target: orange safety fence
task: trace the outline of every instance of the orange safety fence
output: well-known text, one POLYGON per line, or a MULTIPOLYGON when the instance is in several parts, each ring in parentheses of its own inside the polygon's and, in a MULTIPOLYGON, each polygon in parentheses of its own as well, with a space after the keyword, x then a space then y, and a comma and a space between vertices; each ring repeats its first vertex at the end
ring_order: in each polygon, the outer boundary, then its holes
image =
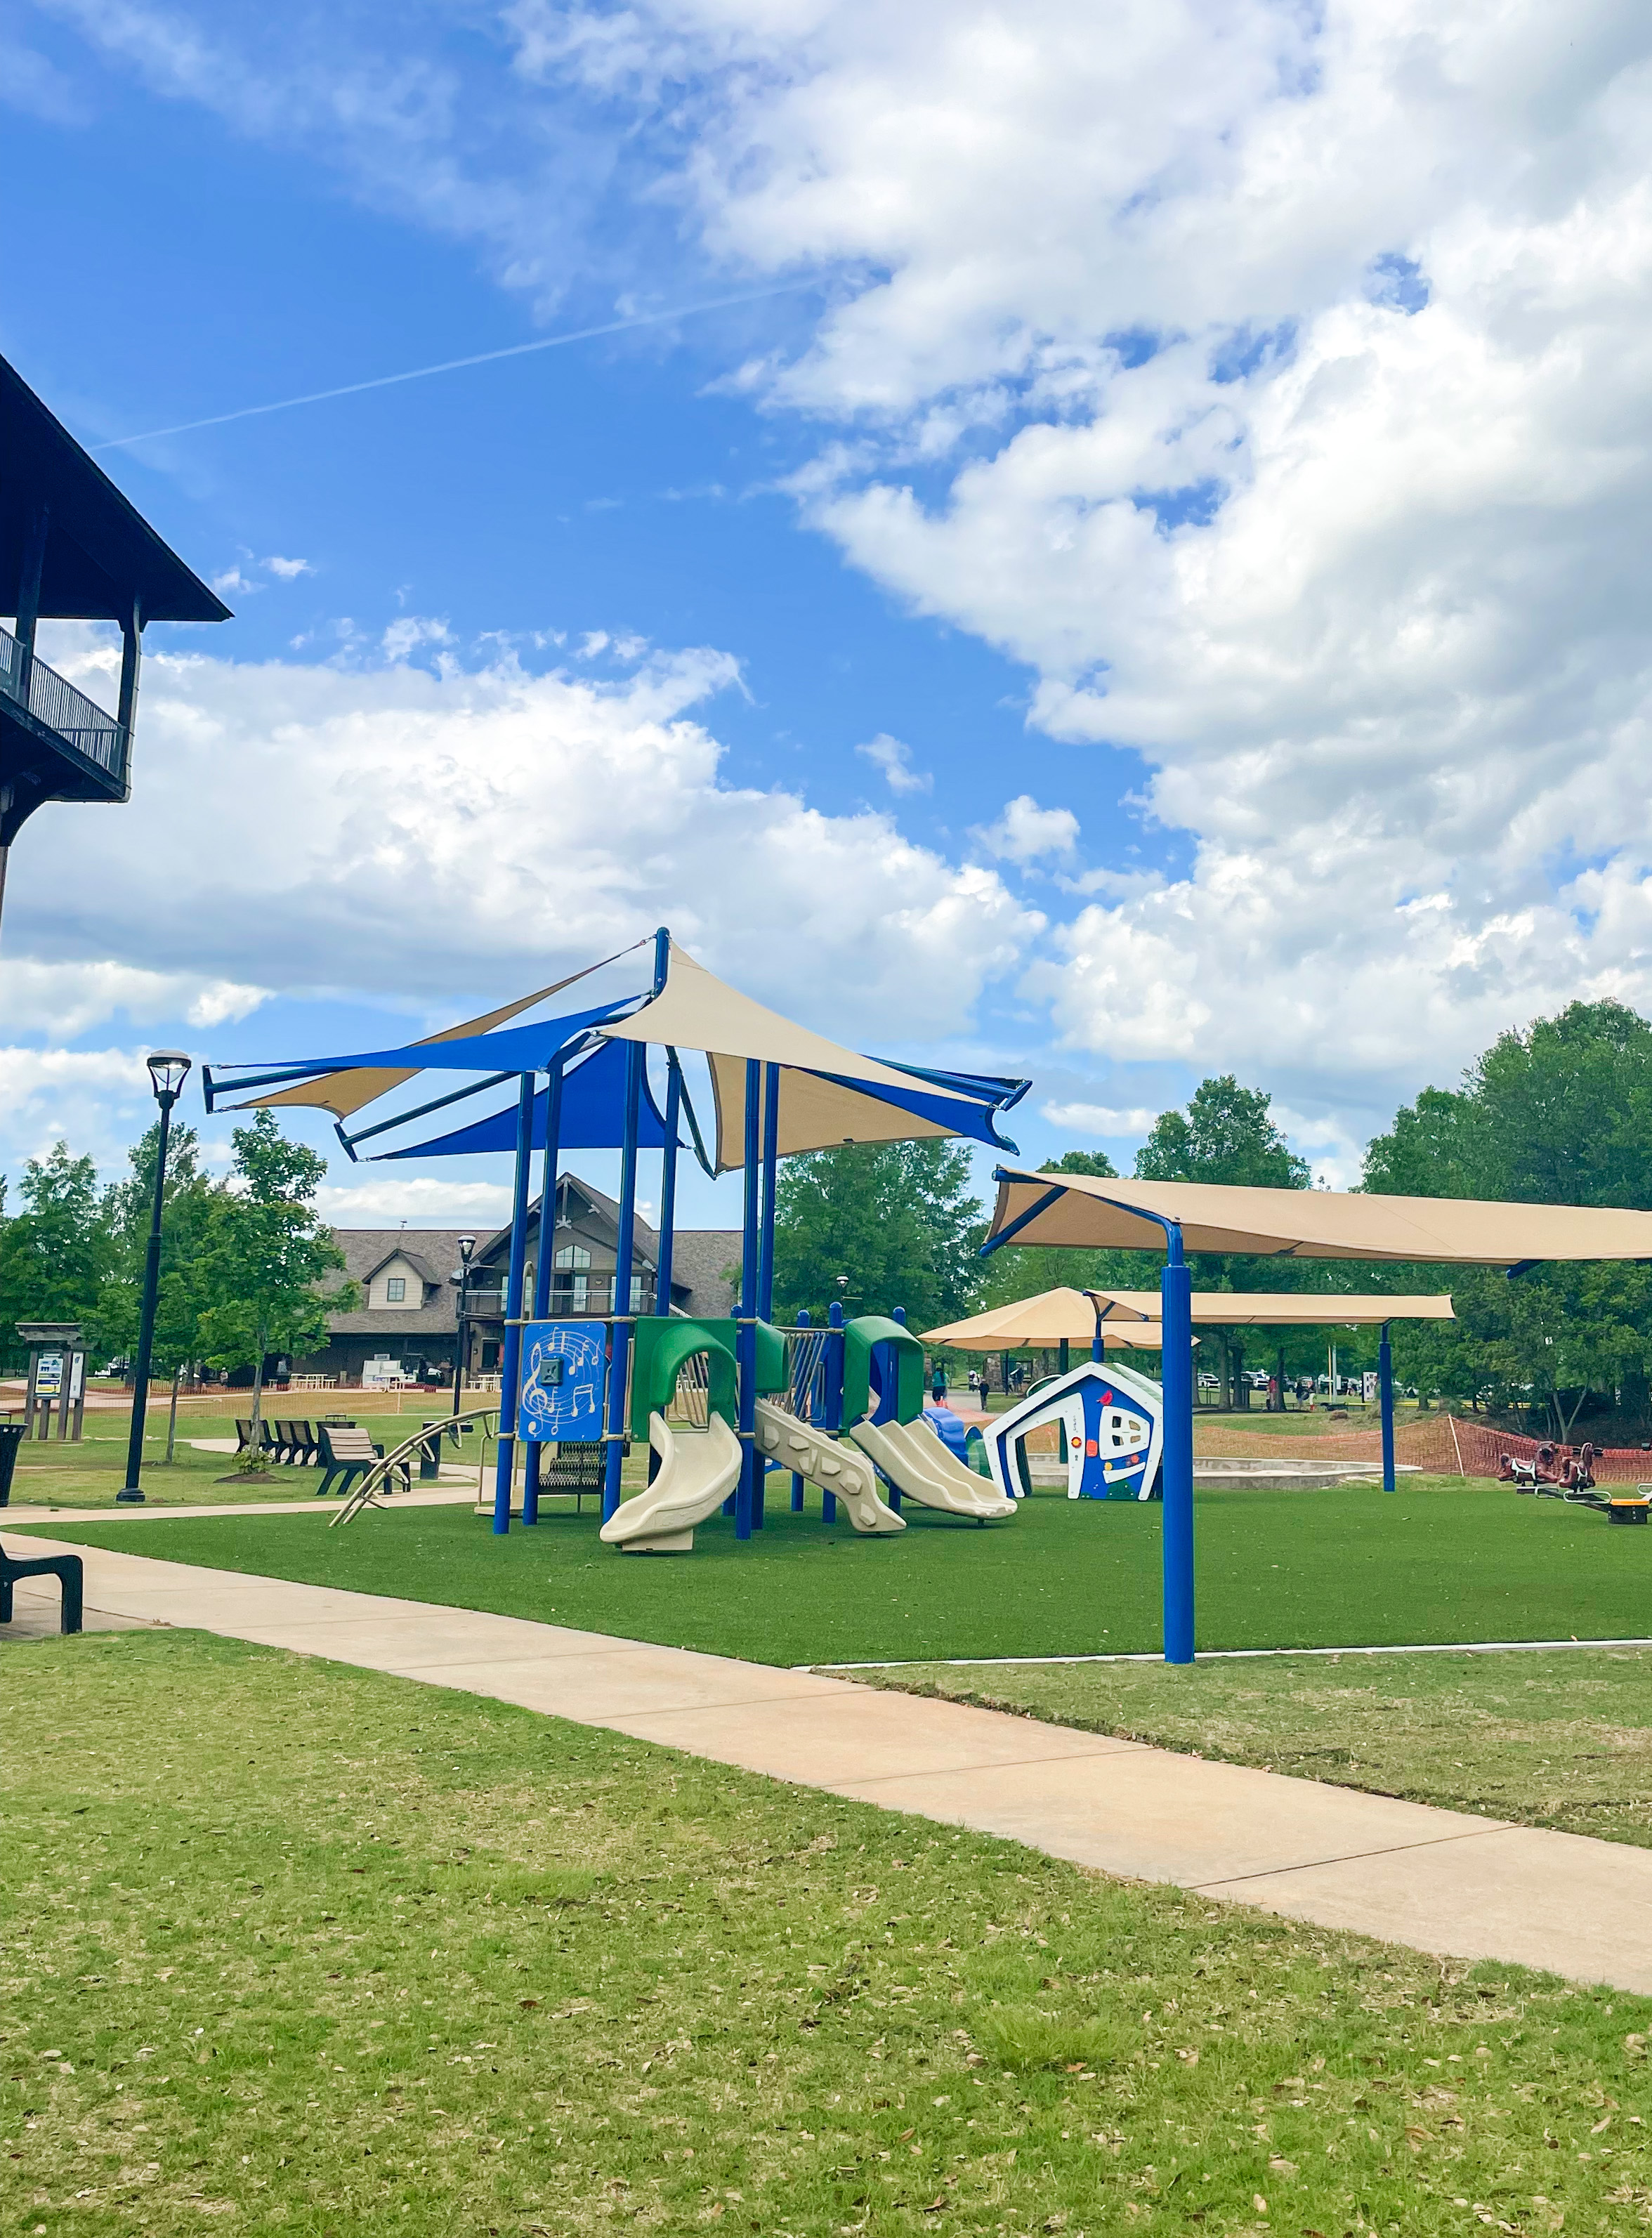
MULTIPOLYGON (((1396 1424, 1395 1456, 1397 1463, 1437 1473, 1497 1479, 1503 1456, 1534 1460, 1544 1441, 1498 1430, 1483 1423, 1441 1414, 1429 1420, 1396 1424)), ((1282 1458, 1381 1461, 1381 1434, 1376 1429, 1322 1435, 1281 1435, 1235 1431, 1195 1424, 1195 1453, 1211 1458, 1282 1458)), ((1652 1482, 1652 1452, 1634 1448, 1596 1449, 1592 1469, 1599 1482, 1652 1482)))

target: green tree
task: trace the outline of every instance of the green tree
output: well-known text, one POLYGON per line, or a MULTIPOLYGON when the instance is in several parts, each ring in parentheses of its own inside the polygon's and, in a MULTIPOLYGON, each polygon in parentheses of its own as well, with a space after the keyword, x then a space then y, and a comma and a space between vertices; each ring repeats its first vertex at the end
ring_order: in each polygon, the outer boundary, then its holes
POLYGON ((215 1367, 254 1368, 252 1410, 254 1453, 259 1443, 265 1358, 272 1352, 297 1350, 324 1341, 329 1312, 350 1309, 356 1301, 355 1286, 347 1283, 322 1298, 317 1287, 327 1274, 343 1268, 344 1260, 312 1203, 327 1167, 321 1155, 282 1136, 270 1111, 260 1110, 249 1124, 233 1132, 234 1166, 228 1188, 215 1195, 201 1257, 201 1280, 206 1303, 198 1322, 205 1354, 215 1367))
POLYGON ((1203 1080, 1184 1111, 1172 1110, 1160 1115, 1136 1156, 1136 1178, 1281 1189, 1307 1189, 1312 1180, 1306 1162, 1292 1151, 1271 1116, 1271 1097, 1265 1093, 1240 1087, 1234 1075, 1203 1080))
POLYGON ((70 1155, 66 1142, 59 1141, 43 1160, 28 1160, 18 1193, 24 1208, 0 1227, 0 1345, 16 1357, 16 1322, 29 1320, 94 1322, 101 1288, 113 1265, 114 1246, 93 1159, 70 1155))
POLYGON ((802 1309, 823 1318, 830 1301, 842 1299, 847 1314, 888 1314, 902 1306, 915 1331, 938 1325, 970 1311, 978 1281, 976 1255, 983 1231, 982 1206, 970 1193, 969 1155, 955 1142, 928 1142, 843 1146, 790 1158, 781 1167, 776 1202, 776 1308, 788 1320, 802 1309))
MULTIPOLYGON (((1184 1111, 1162 1113, 1136 1156, 1135 1175, 1140 1179, 1305 1190, 1312 1183, 1309 1166, 1288 1144, 1272 1116, 1269 1094, 1241 1087, 1232 1074, 1203 1080, 1184 1111)), ((1307 1275, 1298 1261, 1286 1266, 1275 1258, 1198 1255, 1191 1260, 1193 1287, 1199 1290, 1249 1290, 1334 1287, 1325 1273, 1307 1275)), ((1243 1380, 1245 1340, 1242 1333, 1213 1328, 1206 1333, 1219 1354, 1223 1405, 1248 1405, 1249 1391, 1243 1380)))
MULTIPOLYGON (((1556 1016, 1504 1034, 1467 1070, 1460 1090, 1424 1089, 1366 1149, 1364 1185, 1377 1193, 1473 1196, 1503 1201, 1652 1208, 1652 1025, 1621 1003, 1573 1003, 1556 1016)), ((1396 1357, 1406 1376, 1465 1402, 1543 1408, 1558 1434, 1568 1435, 1590 1394, 1620 1393, 1626 1414, 1642 1423, 1647 1414, 1647 1361, 1652 1355, 1652 1272, 1638 1267, 1554 1265, 1509 1280, 1495 1270, 1464 1269, 1451 1277, 1456 1323, 1395 1328, 1396 1357)), ((1437 1288, 1438 1268, 1386 1269, 1397 1287, 1437 1288)))

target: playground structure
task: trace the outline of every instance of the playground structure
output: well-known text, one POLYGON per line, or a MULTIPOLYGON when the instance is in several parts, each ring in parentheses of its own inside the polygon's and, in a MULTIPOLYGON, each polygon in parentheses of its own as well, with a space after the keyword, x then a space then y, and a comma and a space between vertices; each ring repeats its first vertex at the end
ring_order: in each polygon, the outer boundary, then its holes
POLYGON ((727 1505, 740 1541, 763 1527, 763 1482, 772 1466, 791 1474, 795 1509, 805 1480, 820 1485, 828 1520, 841 1500, 853 1528, 869 1536, 899 1532, 901 1499, 977 1524, 1013 1515, 1014 1505, 955 1458, 922 1419, 920 1347, 899 1322, 843 1324, 836 1309, 826 1330, 772 1327, 777 1159, 842 1142, 970 1138, 1012 1150, 993 1122, 1031 1083, 888 1064, 843 1048, 764 1009, 704 970, 661 930, 655 937, 652 988, 527 1025, 508 1023, 621 957, 415 1044, 248 1070, 202 1069, 208 1110, 221 1094, 264 1090, 230 1108, 306 1105, 330 1110, 345 1150, 515 1079, 515 1102, 433 1138, 372 1155, 406 1159, 512 1149, 514 1166, 493 1511, 495 1533, 509 1533, 519 1463, 522 1524, 537 1525, 542 1459, 566 1438, 604 1447, 603 1539, 629 1551, 688 1551, 695 1525, 727 1505), (742 1170, 744 1193, 739 1312, 725 1325, 618 1310, 602 1322, 549 1320, 552 1250, 541 1233, 532 1305, 525 1295, 532 1159, 541 1155, 540 1227, 554 1201, 558 1155, 570 1148, 618 1149, 622 1162, 613 1300, 631 1299, 638 1152, 657 1149, 663 1157, 657 1297, 669 1304, 677 1156, 683 1122, 707 1174, 742 1170), (426 1071, 481 1074, 481 1079, 352 1132, 344 1124, 372 1102, 426 1071), (710 1074, 714 1123, 709 1152, 680 1062, 683 1050, 703 1054, 710 1074), (668 1418, 693 1361, 704 1361, 704 1420, 686 1427, 668 1418), (631 1440, 647 1441, 651 1473, 646 1489, 621 1505, 622 1458, 631 1440), (645 1072, 650 1045, 665 1053, 664 1096, 656 1098, 645 1072))
POLYGON ((1067 1469, 1067 1496, 1070 1499, 1149 1500, 1156 1496, 1164 1439, 1164 1404, 1161 1386, 1112 1361, 1089 1360, 1040 1385, 1021 1402, 988 1424, 986 1447, 994 1482, 1006 1498, 1025 1497, 1033 1488, 1027 1445, 1033 1435, 1049 1426, 1058 1429, 1061 1457, 1067 1469))

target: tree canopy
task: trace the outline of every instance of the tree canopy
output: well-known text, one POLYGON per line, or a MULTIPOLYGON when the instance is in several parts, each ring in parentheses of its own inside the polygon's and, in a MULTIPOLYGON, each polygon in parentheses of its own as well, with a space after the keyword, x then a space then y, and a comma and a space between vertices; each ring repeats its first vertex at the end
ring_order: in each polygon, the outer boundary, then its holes
POLYGON ((888 1314, 902 1306, 914 1329, 935 1326, 971 1311, 979 1280, 978 1248, 984 1232, 983 1205, 971 1192, 969 1154, 955 1142, 927 1142, 837 1147, 788 1159, 780 1169, 776 1195, 775 1269, 776 1312, 788 1320, 804 1309, 819 1320, 833 1300, 842 1300, 847 1314, 888 1314))

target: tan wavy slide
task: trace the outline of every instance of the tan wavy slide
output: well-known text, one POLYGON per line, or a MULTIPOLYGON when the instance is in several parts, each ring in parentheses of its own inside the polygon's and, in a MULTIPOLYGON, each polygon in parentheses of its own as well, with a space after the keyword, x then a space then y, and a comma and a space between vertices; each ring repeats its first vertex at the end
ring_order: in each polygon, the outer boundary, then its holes
POLYGON ((876 1424, 869 1416, 853 1426, 849 1434, 903 1496, 926 1506, 974 1520, 1003 1520, 1015 1514, 1015 1502, 1002 1497, 991 1484, 956 1460, 926 1422, 876 1424))
POLYGON ((781 1468, 801 1475, 840 1499, 853 1528, 861 1534, 889 1534, 904 1530, 904 1522, 881 1499, 875 1471, 864 1454, 768 1402, 758 1400, 756 1411, 756 1438, 760 1453, 776 1460, 781 1468))
POLYGON ((651 1485, 625 1501, 600 1530, 601 1540, 627 1552, 671 1553, 692 1552, 694 1526, 713 1514, 738 1483, 742 1459, 738 1436, 719 1414, 711 1414, 705 1432, 693 1431, 678 1439, 657 1411, 650 1416, 650 1443, 661 1462, 651 1485))

